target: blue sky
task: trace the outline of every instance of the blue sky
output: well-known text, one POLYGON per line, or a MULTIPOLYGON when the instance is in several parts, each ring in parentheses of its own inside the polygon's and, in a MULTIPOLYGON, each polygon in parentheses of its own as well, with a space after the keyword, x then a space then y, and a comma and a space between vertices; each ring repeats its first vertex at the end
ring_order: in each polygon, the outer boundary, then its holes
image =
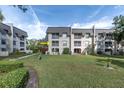
POLYGON ((12 7, 14 6, 2 6, 1 4, 0 9, 1 9, 3 14, 5 17, 4 23, 13 23, 13 25, 18 27, 28 32, 29 37, 27 38, 32 39, 30 38, 36 39, 40 39, 44 37, 45 35, 46 30, 48 26, 70 26, 74 28, 91 28, 94 24, 96 27, 97 28, 111 28, 112 26, 112 20, 114 16, 117 16, 121 14, 124 15, 124 6, 118 6, 120 5, 114 6, 110 6, 104 5, 106 6, 100 5, 96 6, 90 5, 89 6, 83 5, 82 6, 76 5, 72 5, 64 6, 66 5, 56 6, 45 6, 47 5, 26 6, 28 7, 28 11, 25 13, 24 13, 20 10, 17 8, 12 7))

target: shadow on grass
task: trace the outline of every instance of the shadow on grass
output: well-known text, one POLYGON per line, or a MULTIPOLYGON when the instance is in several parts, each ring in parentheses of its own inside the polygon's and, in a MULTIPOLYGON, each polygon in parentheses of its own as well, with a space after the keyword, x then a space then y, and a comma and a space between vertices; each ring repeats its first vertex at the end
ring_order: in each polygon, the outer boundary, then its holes
MULTIPOLYGON (((120 60, 110 59, 111 63, 111 64, 116 65, 120 67, 124 68, 124 61, 120 60)), ((99 63, 102 67, 102 64, 107 65, 108 59, 97 59, 96 63, 97 62, 96 66, 97 65, 99 65, 99 63)))

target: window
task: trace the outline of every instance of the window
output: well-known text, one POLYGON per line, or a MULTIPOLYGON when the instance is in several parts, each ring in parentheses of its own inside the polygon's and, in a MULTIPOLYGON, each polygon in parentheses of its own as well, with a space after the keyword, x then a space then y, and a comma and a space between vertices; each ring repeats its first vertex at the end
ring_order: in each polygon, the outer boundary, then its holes
POLYGON ((105 39, 112 39, 113 37, 112 38, 112 33, 106 33, 106 35, 105 39))
POLYGON ((90 36, 90 33, 86 33, 85 36, 87 38, 91 37, 90 36))
POLYGON ((52 39, 59 39, 59 33, 52 33, 52 39))
POLYGON ((3 31, 0 31, 1 33, 1 35, 5 36, 7 34, 6 31, 5 31, 1 29, 3 31))
POLYGON ((19 49, 22 51, 25 49, 23 48, 19 49))
POLYGON ((67 41, 63 41, 63 46, 67 46, 67 41))
POLYGON ((20 47, 24 47, 24 42, 20 42, 20 47))
POLYGON ((59 46, 59 41, 52 41, 52 46, 59 46))
POLYGON ((16 41, 13 41, 13 45, 16 45, 16 41))
POLYGON ((6 44, 6 40, 4 39, 2 39, 1 42, 2 45, 5 45, 6 44))
POLYGON ((8 30, 6 29, 2 29, 7 33, 8 33, 8 30))
POLYGON ((24 36, 22 36, 21 35, 20 40, 24 41, 24 36))
POLYGON ((74 33, 74 39, 81 39, 82 35, 81 33, 74 33))
POLYGON ((104 33, 98 33, 98 37, 99 39, 104 38, 104 33))
POLYGON ((62 35, 63 38, 66 38, 67 36, 67 32, 63 32, 62 35))
POLYGON ((81 41, 74 41, 74 46, 81 46, 81 41))
POLYGON ((1 48, 1 51, 6 51, 6 48, 1 48))
POLYGON ((52 52, 59 52, 59 48, 52 48, 52 52))
POLYGON ((112 42, 105 42, 105 47, 112 47, 112 42))
POLYGON ((15 33, 16 37, 18 37, 18 33, 15 33))

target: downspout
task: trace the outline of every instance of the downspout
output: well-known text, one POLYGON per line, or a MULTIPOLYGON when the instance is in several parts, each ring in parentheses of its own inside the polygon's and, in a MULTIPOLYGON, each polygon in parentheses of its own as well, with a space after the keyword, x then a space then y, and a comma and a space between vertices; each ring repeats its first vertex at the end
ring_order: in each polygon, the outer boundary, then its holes
POLYGON ((93 30, 92 41, 92 54, 95 54, 95 25, 93 25, 92 32, 93 30))

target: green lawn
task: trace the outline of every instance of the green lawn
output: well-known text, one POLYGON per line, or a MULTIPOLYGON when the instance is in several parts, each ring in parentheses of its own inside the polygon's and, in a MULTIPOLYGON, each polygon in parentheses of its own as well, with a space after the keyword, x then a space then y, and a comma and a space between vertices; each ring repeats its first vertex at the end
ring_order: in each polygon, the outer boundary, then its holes
POLYGON ((35 68, 39 77, 39 87, 48 87, 46 88, 55 87, 68 87, 66 88, 73 87, 124 87, 124 60, 122 59, 118 59, 118 58, 112 61, 112 67, 115 69, 107 69, 106 66, 106 62, 105 57, 87 56, 69 56, 71 55, 46 56, 44 55, 41 60, 38 59, 38 55, 31 57, 22 60, 20 61, 24 62, 25 66, 31 66, 35 68))

